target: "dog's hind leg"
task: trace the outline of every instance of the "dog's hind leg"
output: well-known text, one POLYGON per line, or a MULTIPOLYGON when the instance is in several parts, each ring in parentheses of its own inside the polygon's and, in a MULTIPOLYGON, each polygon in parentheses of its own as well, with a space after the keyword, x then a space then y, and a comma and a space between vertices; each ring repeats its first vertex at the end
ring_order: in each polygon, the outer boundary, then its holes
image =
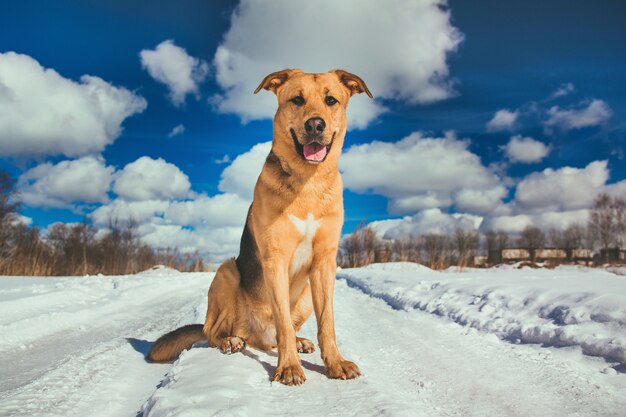
MULTIPOLYGON (((224 348, 225 339, 234 335, 234 327, 237 317, 237 296, 240 290, 239 286, 240 278, 234 259, 230 259, 223 263, 218 269, 208 292, 208 304, 206 317, 203 330, 210 347, 224 348)), ((236 347, 240 344, 235 343, 236 347)))

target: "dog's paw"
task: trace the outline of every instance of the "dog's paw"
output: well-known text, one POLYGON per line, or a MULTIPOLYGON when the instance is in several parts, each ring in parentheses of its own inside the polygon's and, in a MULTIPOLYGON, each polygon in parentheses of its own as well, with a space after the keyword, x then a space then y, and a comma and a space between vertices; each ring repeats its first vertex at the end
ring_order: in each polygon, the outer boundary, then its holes
POLYGON ((306 380, 304 372, 300 364, 296 365, 280 367, 278 367, 274 375, 274 380, 290 386, 303 384, 306 380))
POLYGON ((224 338, 224 339, 220 348, 224 354, 229 354, 236 353, 242 350, 246 347, 246 343, 244 339, 236 336, 232 336, 224 338))
POLYGON ((296 345, 297 347, 297 351, 300 353, 312 353, 316 350, 315 349, 313 342, 305 338, 303 338, 297 337, 297 341, 296 345))
POLYGON ((353 379, 359 377, 361 373, 357 365, 350 361, 345 360, 341 360, 331 364, 327 366, 327 370, 329 378, 338 379, 353 379))

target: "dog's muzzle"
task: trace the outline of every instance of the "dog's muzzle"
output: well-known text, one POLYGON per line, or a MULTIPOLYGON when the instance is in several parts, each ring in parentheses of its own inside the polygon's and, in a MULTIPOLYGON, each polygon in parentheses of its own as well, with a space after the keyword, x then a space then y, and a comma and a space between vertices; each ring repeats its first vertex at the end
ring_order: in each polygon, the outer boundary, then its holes
POLYGON ((290 129, 290 131, 294 144, 296 150, 301 157, 306 161, 313 164, 321 163, 325 160, 332 146, 334 139, 334 132, 330 143, 326 145, 319 142, 322 138, 316 139, 307 138, 309 143, 305 144, 301 144, 297 137, 296 133, 294 129, 290 129))

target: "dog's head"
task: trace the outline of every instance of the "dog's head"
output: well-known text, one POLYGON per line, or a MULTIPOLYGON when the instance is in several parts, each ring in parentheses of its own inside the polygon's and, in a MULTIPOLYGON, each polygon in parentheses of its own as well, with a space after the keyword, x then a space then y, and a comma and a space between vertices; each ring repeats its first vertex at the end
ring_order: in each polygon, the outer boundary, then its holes
POLYGON ((278 97, 278 108, 274 121, 274 147, 283 157, 299 159, 309 164, 320 164, 329 158, 338 159, 346 129, 346 110, 349 99, 352 95, 365 92, 371 99, 372 95, 361 78, 346 71, 336 70, 321 74, 305 73, 297 69, 290 69, 268 74, 256 90, 255 95, 262 89, 273 91, 278 97))

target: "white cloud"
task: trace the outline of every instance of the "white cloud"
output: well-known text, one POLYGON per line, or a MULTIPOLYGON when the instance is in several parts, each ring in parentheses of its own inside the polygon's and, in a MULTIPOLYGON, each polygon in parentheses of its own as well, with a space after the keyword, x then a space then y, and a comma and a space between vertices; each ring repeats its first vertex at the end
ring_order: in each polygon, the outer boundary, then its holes
POLYGON ((258 144, 239 156, 223 171, 220 186, 221 194, 210 196, 190 192, 188 178, 174 165, 160 159, 156 160, 146 157, 140 158, 117 173, 113 189, 120 197, 94 210, 90 216, 93 222, 100 227, 105 227, 111 221, 125 222, 132 219, 139 223, 138 235, 146 243, 158 248, 177 247, 184 252, 192 252, 198 250, 216 260, 236 255, 248 208, 252 199, 252 190, 267 155, 271 148, 271 142, 258 144))
POLYGON ((498 207, 502 199, 506 196, 507 192, 506 188, 502 184, 484 189, 460 189, 454 196, 455 209, 460 212, 476 213, 481 214, 488 213, 498 207))
POLYGON ((185 128, 184 125, 180 124, 179 124, 172 129, 168 135, 168 138, 171 138, 182 134, 185 132, 185 128))
POLYGON ((614 197, 622 198, 626 198, 626 179, 616 183, 605 186, 604 190, 603 191, 614 197))
POLYGON ((199 98, 199 85, 206 77, 208 73, 208 65, 206 62, 187 54, 186 50, 174 44, 173 40, 166 40, 158 45, 154 50, 145 49, 140 52, 140 56, 142 67, 147 70, 151 77, 164 84, 168 87, 171 101, 176 106, 182 105, 185 101, 187 95, 192 94, 199 98))
POLYGON ((573 224, 587 225, 589 214, 588 209, 581 209, 579 210, 555 211, 546 211, 541 213, 493 216, 485 219, 481 227, 482 231, 492 230, 501 231, 513 234, 520 233, 526 226, 534 226, 546 231, 553 228, 562 230, 573 224))
POLYGON ((517 187, 515 198, 515 203, 518 207, 526 212, 551 211, 564 211, 581 209, 590 207, 597 194, 601 191, 609 176, 607 161, 593 161, 584 168, 565 167, 556 170, 549 168, 542 171, 533 173, 521 180, 517 187))
POLYGON ((606 124, 612 115, 612 111, 605 101, 597 99, 593 99, 587 106, 579 109, 562 110, 559 106, 553 106, 548 111, 549 118, 544 122, 544 126, 547 132, 551 132, 554 128, 564 131, 602 125, 606 124))
POLYGON ((20 192, 20 198, 25 204, 35 207, 69 207, 71 203, 81 202, 86 203, 107 202, 114 167, 106 167, 103 158, 88 156, 76 160, 60 162, 56 164, 48 163, 41 164, 27 171, 19 177, 17 186, 20 192))
POLYGON ((370 223, 370 227, 376 232, 379 237, 386 239, 401 239, 407 237, 417 237, 424 234, 431 233, 450 235, 454 233, 456 229, 476 230, 480 225, 483 217, 464 214, 450 214, 442 212, 440 209, 434 208, 421 211, 412 216, 407 216, 401 219, 388 220, 370 223))
POLYGON ((105 226, 111 221, 127 222, 131 219, 140 223, 143 223, 154 219, 155 217, 162 216, 166 209, 170 206, 171 202, 166 200, 151 200, 133 201, 129 202, 121 199, 116 199, 109 204, 103 205, 99 207, 90 214, 90 217, 94 223, 101 226, 105 226))
POLYGON ((144 156, 127 165, 118 173, 112 190, 122 198, 130 201, 147 200, 154 200, 185 197, 189 194, 190 186, 189 178, 175 165, 167 162, 160 158, 156 159, 144 156))
POLYGON ((575 86, 571 83, 565 83, 560 86, 556 91, 551 94, 549 98, 552 99, 565 96, 575 91, 575 86))
POLYGON ((170 200, 160 200, 128 201, 117 199, 96 209, 90 216, 95 225, 105 228, 111 221, 123 224, 132 219, 139 224, 137 232, 142 241, 156 248, 177 248, 184 253, 199 251, 214 260, 221 260, 238 254, 239 242, 250 202, 234 194, 219 194, 211 197, 204 195, 195 196, 194 199, 182 201, 170 200))
POLYGON ((197 250, 206 255, 213 261, 220 261, 237 254, 239 247, 240 239, 242 231, 242 227, 229 227, 209 228, 191 229, 178 225, 174 225, 149 223, 139 226, 138 233, 141 237, 142 241, 156 248, 177 248, 183 253, 191 253, 197 250))
POLYGON ((46 69, 31 57, 12 52, 0 53, 0 155, 6 156, 29 155, 55 155, 78 156, 100 152, 120 135, 122 130, 121 125, 128 116, 144 111, 147 105, 145 100, 124 88, 114 86, 95 76, 83 75, 78 82, 64 78, 52 69, 46 69))
POLYGON ((397 142, 389 143, 376 141, 365 144, 352 146, 345 152, 340 161, 345 186, 353 191, 380 194, 390 198, 389 208, 392 213, 410 213, 428 208, 447 207, 454 204, 471 213, 478 214, 486 213, 500 204, 500 200, 506 195, 506 190, 496 175, 482 164, 479 157, 468 150, 469 142, 457 139, 453 133, 448 133, 444 138, 425 138, 419 131, 397 142))
POLYGON ((529 163, 534 163, 540 161, 549 154, 550 148, 541 142, 529 137, 522 137, 520 134, 512 137, 505 147, 504 149, 507 156, 512 162, 529 163))
POLYGON ((516 110, 512 112, 506 109, 501 109, 496 112, 491 120, 486 124, 486 128, 488 132, 495 132, 499 131, 512 130, 516 121, 517 121, 519 114, 516 110))
POLYGON ((170 205, 165 212, 164 218, 169 222, 180 225, 207 226, 223 227, 228 226, 237 226, 242 227, 245 223, 247 212, 251 201, 244 199, 238 195, 228 193, 226 194, 219 194, 213 197, 201 196, 192 200, 175 202, 170 205))
MULTIPOLYGON (((325 72, 332 69, 341 68, 362 76, 376 97, 416 103, 430 102, 447 98, 454 94, 446 57, 457 49, 464 36, 451 24, 450 14, 442 0, 395 0, 383 6, 376 0, 324 1, 305 3, 283 0, 268 2, 257 0, 242 0, 231 18, 231 26, 217 50, 214 59, 217 81, 224 93, 211 99, 220 111, 237 114, 244 120, 272 118, 276 108, 275 100, 270 93, 251 98, 251 94, 267 74, 285 68, 300 68, 308 72, 325 72), (320 26, 320 15, 324 22, 320 26)), ((385 110, 381 103, 357 95, 349 107, 348 114, 351 127, 364 127, 385 110)))
POLYGON ((230 165, 224 169, 221 175, 221 179, 218 187, 221 192, 236 194, 249 201, 252 201, 254 187, 261 171, 264 163, 271 149, 271 142, 264 142, 255 145, 248 151, 236 157, 230 165))

